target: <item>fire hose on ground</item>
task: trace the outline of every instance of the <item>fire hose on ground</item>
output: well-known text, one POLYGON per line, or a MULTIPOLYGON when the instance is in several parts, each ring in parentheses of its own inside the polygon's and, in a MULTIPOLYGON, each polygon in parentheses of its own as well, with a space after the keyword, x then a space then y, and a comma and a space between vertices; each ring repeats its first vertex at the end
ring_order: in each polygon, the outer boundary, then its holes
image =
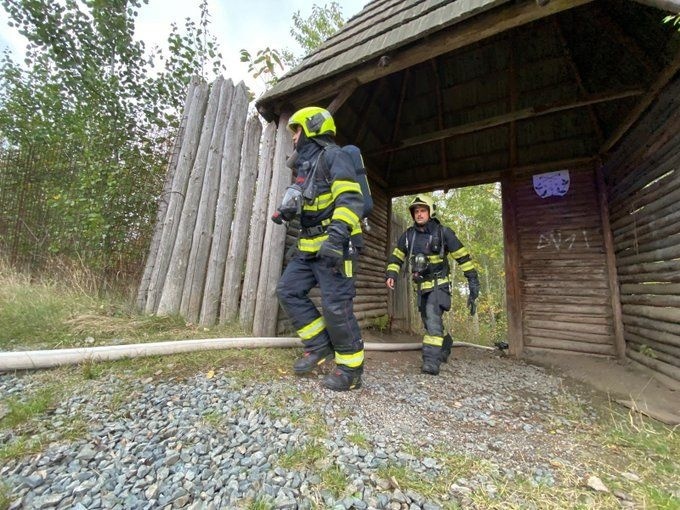
MULTIPOLYGON (((211 350, 269 348, 286 348, 301 347, 300 339, 296 337, 237 337, 172 341, 77 348, 27 351, 13 351, 0 353, 0 372, 49 368, 65 365, 71 365, 91 362, 108 361, 148 356, 165 355, 211 350)), ((364 347, 366 351, 399 351, 418 350, 422 348, 422 342, 402 343, 365 342, 364 347)), ((490 350, 495 348, 464 342, 453 342, 453 347, 472 347, 490 350)))

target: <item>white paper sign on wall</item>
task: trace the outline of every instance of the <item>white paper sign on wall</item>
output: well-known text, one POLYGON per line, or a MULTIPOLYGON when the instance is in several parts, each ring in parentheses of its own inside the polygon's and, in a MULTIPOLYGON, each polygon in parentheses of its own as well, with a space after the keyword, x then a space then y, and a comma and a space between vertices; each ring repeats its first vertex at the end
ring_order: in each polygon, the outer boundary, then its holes
POLYGON ((533 177, 533 187, 537 194, 542 198, 546 198, 552 196, 564 196, 569 189, 570 181, 570 177, 569 170, 562 170, 535 175, 533 177))

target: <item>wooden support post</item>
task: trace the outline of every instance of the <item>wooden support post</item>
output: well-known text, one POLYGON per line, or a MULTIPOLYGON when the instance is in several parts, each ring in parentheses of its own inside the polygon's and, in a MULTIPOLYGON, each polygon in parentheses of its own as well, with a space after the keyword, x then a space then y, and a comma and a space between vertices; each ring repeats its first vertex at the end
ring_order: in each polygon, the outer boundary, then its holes
POLYGON ((181 300, 184 286, 188 262, 190 256, 192 240, 200 203, 202 199, 203 184, 212 136, 217 115, 221 91, 221 86, 224 78, 220 76, 212 85, 203 122, 198 148, 189 178, 176 236, 171 257, 157 309, 157 315, 173 315, 179 313, 181 300))
POLYGON ((164 219, 160 243, 150 281, 148 294, 145 309, 147 313, 155 313, 164 284, 179 225, 179 222, 190 173, 197 152, 203 119, 208 97, 208 83, 201 83, 194 89, 191 103, 189 116, 169 199, 167 211, 164 219))
POLYGON ((180 123, 170 156, 167 168, 165 180, 162 193, 158 201, 155 226, 148 253, 143 274, 141 280, 137 295, 136 304, 138 310, 144 310, 146 305, 149 286, 161 239, 164 221, 166 214, 174 176, 179 159, 180 152, 189 115, 189 110, 195 88, 200 82, 200 77, 192 77, 188 87, 180 123))
POLYGON ((625 341, 623 331, 623 327, 621 306, 621 302, 616 265, 616 257, 614 247, 614 241, 609 218, 607 189, 601 165, 597 165, 596 172, 596 184, 602 227, 603 237, 607 267, 607 272, 612 310, 613 317, 614 339, 614 344, 617 354, 620 359, 625 359, 625 341))
POLYGON ((501 181, 502 197, 502 211, 504 232, 506 286, 506 306, 508 317, 508 341, 510 354, 514 356, 521 356, 524 346, 523 327, 520 268, 519 241, 516 220, 516 201, 515 197, 513 172, 505 173, 501 181))

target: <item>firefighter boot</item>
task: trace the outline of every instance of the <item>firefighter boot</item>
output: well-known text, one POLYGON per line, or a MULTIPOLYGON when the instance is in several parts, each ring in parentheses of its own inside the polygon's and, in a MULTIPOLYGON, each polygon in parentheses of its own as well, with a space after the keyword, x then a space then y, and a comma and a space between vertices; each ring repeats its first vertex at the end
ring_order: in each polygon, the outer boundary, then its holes
POLYGON ((308 373, 332 359, 334 355, 333 351, 326 349, 316 351, 310 351, 304 352, 303 356, 295 361, 293 367, 296 374, 300 375, 308 373))
POLYGON ((361 388, 362 383, 361 378, 361 373, 359 372, 351 373, 345 372, 337 368, 334 372, 324 377, 322 382, 323 386, 334 391, 347 391, 361 388))
POLYGON ((423 360, 422 371, 424 373, 434 375, 438 375, 440 370, 440 360, 428 359, 423 360))
POLYGON ((441 350, 441 361, 446 364, 450 355, 453 341, 451 336, 448 332, 444 337, 444 338, 441 350))
POLYGON ((442 352, 441 347, 430 344, 423 344, 422 353, 422 358, 423 362, 422 367, 422 372, 428 374, 435 375, 439 375, 442 352))

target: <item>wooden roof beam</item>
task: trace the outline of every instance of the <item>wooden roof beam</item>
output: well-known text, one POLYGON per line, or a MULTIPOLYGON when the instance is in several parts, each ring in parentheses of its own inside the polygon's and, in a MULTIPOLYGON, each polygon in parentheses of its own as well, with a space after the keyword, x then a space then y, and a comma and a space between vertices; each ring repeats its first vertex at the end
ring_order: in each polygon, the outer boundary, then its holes
MULTIPOLYGON (((411 74, 410 69, 406 69, 402 76, 402 81, 399 99, 395 118, 393 128, 390 139, 390 143, 394 143, 396 140, 401 122, 404 100, 406 93, 408 84, 411 74)), ((388 158, 386 171, 385 174, 385 180, 389 182, 393 161, 393 154, 390 154, 388 158)))
POLYGON ((602 156, 609 151, 626 133, 636 122, 663 89, 680 69, 680 49, 673 60, 660 74, 645 96, 642 97, 638 103, 619 126, 605 142, 601 147, 599 152, 602 156))
MULTIPOLYGON (((578 67, 577 67, 567 43, 562 27, 559 21, 555 18, 553 22, 555 31, 556 32, 562 47, 564 57, 571 69, 579 91, 581 95, 585 97, 587 95, 587 91, 583 83, 578 67)), ((588 106, 588 113, 590 117, 593 128, 598 138, 598 144, 602 144, 604 140, 604 136, 597 116, 593 105, 592 104, 588 106)))
POLYGON ((623 46, 626 47, 645 69, 648 76, 653 76, 658 72, 658 68, 654 64, 650 58, 641 48, 638 43, 623 30, 619 24, 614 21, 609 13, 596 4, 595 10, 601 23, 605 26, 603 33, 607 34, 617 41, 623 46))
POLYGON ((515 121, 528 119, 568 110, 585 107, 595 104, 642 95, 645 91, 641 89, 629 89, 623 91, 592 95, 581 100, 568 103, 554 103, 550 105, 536 106, 523 109, 478 121, 405 139, 393 146, 383 148, 369 154, 374 155, 383 154, 398 150, 460 135, 472 133, 507 124, 515 121))
POLYGON ((418 182, 412 182, 406 185, 401 185, 390 187, 386 189, 389 198, 421 192, 429 192, 434 190, 456 188, 489 183, 499 181, 504 174, 513 170, 514 175, 528 175, 565 168, 574 168, 594 163, 594 157, 579 157, 552 161, 510 168, 481 172, 474 172, 436 181, 418 182))
POLYGON ((342 89, 340 91, 327 107, 327 109, 330 113, 335 114, 338 110, 347 100, 352 95, 359 85, 359 81, 354 80, 350 82, 342 89))

